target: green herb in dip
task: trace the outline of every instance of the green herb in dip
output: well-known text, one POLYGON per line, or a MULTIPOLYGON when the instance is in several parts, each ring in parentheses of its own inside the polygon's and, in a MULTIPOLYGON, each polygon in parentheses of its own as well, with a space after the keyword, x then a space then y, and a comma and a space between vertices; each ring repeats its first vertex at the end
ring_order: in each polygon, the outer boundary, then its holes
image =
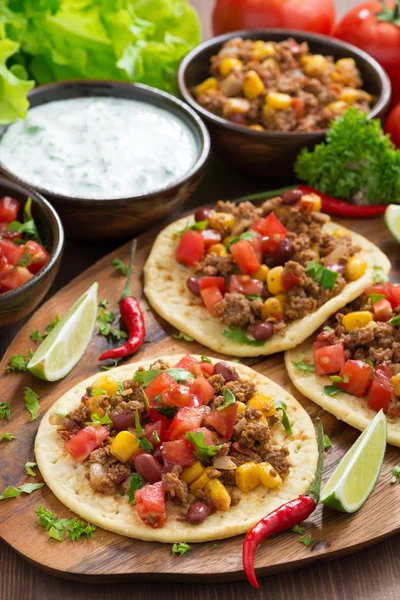
POLYGON ((92 198, 114 198, 138 195, 165 187, 188 172, 198 157, 196 141, 192 132, 179 117, 159 107, 141 102, 111 97, 92 97, 71 99, 47 103, 30 109, 26 120, 18 120, 7 129, 0 141, 0 160, 7 169, 27 183, 44 188, 52 192, 75 197, 92 198))

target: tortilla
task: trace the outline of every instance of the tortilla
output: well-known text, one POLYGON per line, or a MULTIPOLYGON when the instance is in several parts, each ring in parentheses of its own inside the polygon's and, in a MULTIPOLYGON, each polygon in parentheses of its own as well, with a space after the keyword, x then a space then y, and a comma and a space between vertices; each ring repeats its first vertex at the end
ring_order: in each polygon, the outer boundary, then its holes
MULTIPOLYGON (((373 283, 373 265, 381 266, 385 273, 389 272, 391 265, 386 255, 364 237, 353 232, 349 232, 353 241, 362 248, 361 255, 369 263, 365 274, 359 279, 346 285, 342 292, 331 299, 314 312, 301 319, 287 325, 284 336, 275 335, 262 345, 250 345, 239 343, 227 338, 222 335, 227 326, 216 318, 212 317, 199 298, 195 297, 187 288, 186 281, 191 274, 190 270, 176 261, 175 252, 178 242, 177 232, 194 223, 192 216, 177 221, 169 225, 158 235, 144 268, 145 285, 144 291, 152 308, 168 322, 179 330, 214 351, 232 356, 247 357, 271 354, 292 348, 306 339, 335 312, 360 295, 365 287, 373 283)), ((341 227, 333 222, 328 222, 321 229, 325 232, 331 232, 341 227)))
MULTIPOLYGON (((297 347, 285 352, 285 364, 290 378, 298 390, 305 396, 339 419, 363 432, 377 414, 367 406, 366 397, 358 397, 344 392, 340 392, 331 397, 324 392, 324 385, 332 385, 332 380, 327 376, 318 376, 313 372, 300 370, 291 361, 296 361, 304 354, 304 362, 313 363, 313 337, 297 347)), ((393 445, 400 446, 400 417, 392 418, 386 416, 387 422, 387 442, 393 445)))
MULTIPOLYGON (((277 444, 285 443, 289 449, 291 468, 282 485, 275 489, 268 489, 261 485, 249 493, 244 494, 237 488, 242 499, 240 503, 225 512, 218 511, 210 516, 200 526, 193 526, 177 517, 182 510, 168 502, 167 511, 167 522, 161 529, 153 529, 143 523, 136 513, 136 509, 123 497, 115 497, 94 492, 85 476, 88 468, 77 462, 63 450, 63 441, 49 421, 50 414, 56 412, 69 412, 79 405, 81 397, 89 385, 99 377, 96 373, 60 397, 42 419, 35 441, 36 460, 45 482, 62 503, 82 518, 104 529, 126 536, 144 540, 169 543, 180 542, 198 542, 225 538, 244 533, 268 513, 284 503, 299 496, 307 490, 315 474, 318 453, 314 427, 308 414, 294 398, 279 386, 264 376, 245 366, 231 363, 243 379, 251 380, 259 390, 285 402, 294 434, 289 439, 279 424, 271 428, 272 440, 277 444)), ((122 366, 112 370, 110 374, 118 380, 132 377, 139 366, 148 369, 155 359, 122 366)), ((161 358, 174 365, 183 355, 161 358)))

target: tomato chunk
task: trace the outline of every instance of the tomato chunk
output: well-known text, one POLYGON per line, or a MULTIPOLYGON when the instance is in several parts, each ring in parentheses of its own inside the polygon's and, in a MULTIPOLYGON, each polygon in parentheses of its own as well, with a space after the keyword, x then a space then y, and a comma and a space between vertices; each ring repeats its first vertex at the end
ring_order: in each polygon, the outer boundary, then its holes
POLYGON ((314 351, 314 361, 315 371, 317 375, 324 375, 338 373, 343 367, 345 363, 345 358, 344 349, 342 344, 333 344, 335 345, 326 346, 319 348, 314 351))
POLYGON ((164 484, 160 481, 153 484, 147 484, 140 489, 135 491, 136 510, 139 516, 144 523, 155 529, 163 526, 167 519, 164 484))
POLYGON ((4 197, 0 199, 0 221, 9 223, 13 221, 17 220, 18 211, 21 204, 15 199, 8 196, 4 196, 4 197))
POLYGON ((255 279, 251 279, 248 275, 231 275, 229 285, 229 292, 236 292, 241 293, 247 295, 261 295, 263 291, 263 282, 255 279))
POLYGON ((206 249, 212 245, 219 243, 220 243, 222 238, 220 233, 216 230, 212 229, 204 229, 201 234, 204 240, 204 244, 206 249))
POLYGON ((259 269, 261 265, 260 261, 252 244, 248 240, 242 239, 232 245, 230 249, 233 257, 237 264, 241 272, 245 274, 250 274, 255 272, 259 269))
POLYGON ((202 404, 207 405, 214 396, 214 389, 204 376, 200 374, 196 379, 190 386, 190 392, 196 396, 202 399, 202 404))
POLYGON ((300 278, 296 275, 294 271, 290 269, 284 269, 283 273, 282 274, 282 285, 286 291, 296 286, 300 284, 300 278))
POLYGON ((11 240, 5 239, 0 239, 0 254, 6 257, 10 264, 17 266, 19 262, 23 252, 24 247, 20 245, 14 244, 11 240))
POLYGON ((144 427, 143 432, 144 436, 152 443, 153 447, 158 447, 164 440, 167 427, 166 423, 161 419, 152 423, 149 423, 144 427), (158 435, 159 442, 155 441, 158 435), (156 436, 153 434, 156 433, 156 436))
POLYGON ((186 354, 175 366, 175 368, 181 368, 189 371, 196 376, 202 374, 210 376, 214 374, 214 364, 201 361, 200 362, 189 354, 186 354))
POLYGON ((163 442, 162 449, 162 455, 165 463, 177 464, 183 467, 187 467, 193 465, 196 460, 194 456, 193 447, 187 440, 183 439, 179 439, 179 440, 163 442))
POLYGON ((205 241, 202 235, 199 231, 187 230, 182 235, 176 251, 176 260, 181 263, 185 264, 187 266, 191 266, 202 259, 205 247, 205 241))
POLYGON ((162 393, 165 390, 169 389, 176 384, 175 380, 165 371, 156 376, 155 379, 145 388, 145 392, 149 401, 153 400, 157 395, 162 393))
POLYGON ((371 381, 373 373, 373 368, 364 361, 348 359, 340 372, 340 375, 346 382, 336 384, 339 387, 345 391, 358 397, 364 396, 371 381))
POLYGON ((194 429, 190 432, 193 433, 199 433, 197 432, 203 433, 204 437, 204 441, 207 446, 215 445, 215 443, 213 439, 211 431, 205 427, 200 427, 195 429, 194 429))
POLYGON ((175 368, 178 368, 189 371, 190 370, 189 368, 192 364, 197 363, 198 363, 198 360, 189 354, 186 354, 175 366, 175 368))
POLYGON ((175 440, 184 437, 185 433, 194 429, 200 427, 204 414, 203 407, 184 407, 179 409, 165 435, 166 439, 171 440, 175 440))
POLYGON ((205 422, 207 426, 213 427, 219 434, 223 439, 228 440, 232 437, 233 430, 236 420, 238 408, 237 401, 221 411, 215 410, 211 411, 205 418, 205 422))
POLYGON ((181 407, 190 406, 197 407, 202 404, 201 398, 197 396, 190 391, 189 387, 175 383, 175 385, 169 389, 161 393, 161 403, 166 406, 176 406, 181 407))
POLYGON ((202 277, 198 279, 200 291, 211 287, 216 287, 220 290, 221 294, 224 294, 225 290, 225 281, 224 277, 209 276, 207 277, 202 277))
POLYGON ((98 428, 89 425, 79 431, 76 435, 64 443, 64 450, 72 456, 76 461, 83 461, 90 455, 92 451, 98 448, 106 437, 108 437, 109 433, 107 429, 102 427, 98 428))
POLYGON ((375 372, 375 376, 368 393, 367 401, 368 407, 377 412, 382 409, 385 413, 393 395, 393 386, 388 376, 387 378, 388 371, 380 370, 377 368, 375 372))
POLYGON ((368 295, 377 294, 379 295, 382 294, 391 304, 392 308, 396 308, 400 306, 400 285, 396 285, 389 282, 375 285, 367 288, 363 291, 368 295))
POLYGON ((49 254, 45 248, 40 244, 30 239, 23 247, 23 252, 21 256, 20 261, 24 261, 25 256, 26 257, 30 258, 30 263, 28 263, 28 269, 31 273, 35 274, 46 265, 49 259, 49 254))
POLYGON ((208 287, 204 289, 200 290, 201 297, 205 306, 212 316, 214 313, 214 305, 223 300, 223 296, 219 288, 215 286, 211 287, 208 287))
POLYGON ((389 300, 385 298, 380 300, 376 302, 372 306, 376 321, 386 322, 390 320, 393 316, 392 306, 389 300))
POLYGON ((276 216, 274 212, 271 212, 266 218, 262 218, 257 221, 252 225, 252 229, 264 236, 272 237, 277 234, 282 236, 286 236, 289 230, 285 227, 283 225, 276 216))
POLYGON ((29 272, 27 268, 21 267, 13 267, 10 271, 1 277, 1 285, 11 290, 16 288, 22 285, 28 281, 33 277, 33 274, 29 272))

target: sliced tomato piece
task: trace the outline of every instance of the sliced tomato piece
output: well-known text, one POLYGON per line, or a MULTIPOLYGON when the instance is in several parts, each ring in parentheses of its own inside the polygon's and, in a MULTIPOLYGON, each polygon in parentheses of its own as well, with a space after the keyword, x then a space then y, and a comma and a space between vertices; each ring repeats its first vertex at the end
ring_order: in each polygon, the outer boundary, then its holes
POLYGON ((190 386, 190 392, 196 396, 202 399, 202 405, 208 405, 215 393, 214 389, 204 376, 200 374, 196 379, 190 386))
POLYGON ((5 275, 11 271, 14 267, 1 252, 1 249, 0 252, 0 280, 5 275))
POLYGON ((393 386, 389 378, 377 369, 375 372, 375 376, 368 393, 367 401, 368 407, 377 412, 382 409, 385 413, 386 412, 393 395, 393 386))
POLYGON ((373 373, 373 368, 364 361, 348 359, 340 372, 340 375, 346 382, 335 384, 345 391, 358 397, 364 396, 372 379, 373 373))
POLYGON ((215 287, 208 287, 200 291, 201 297, 205 306, 212 316, 214 313, 214 305, 223 300, 223 295, 218 287, 214 286, 215 287))
POLYGON ((262 237, 261 243, 262 243, 263 254, 267 254, 271 255, 274 254, 277 247, 283 236, 282 236, 278 234, 274 234, 276 235, 272 237, 266 236, 262 237))
POLYGON ((201 426, 204 415, 204 411, 203 407, 184 407, 179 409, 165 435, 166 439, 171 440, 175 440, 184 437, 185 433, 201 426))
POLYGON ((29 271, 34 274, 36 273, 46 265, 49 259, 49 254, 45 248, 40 244, 30 239, 23 247, 23 252, 20 258, 20 262, 24 264, 24 256, 31 256, 30 264, 28 266, 29 271))
POLYGON ((396 308, 400 306, 400 285, 395 285, 389 282, 381 284, 377 284, 373 286, 370 286, 363 291, 368 295, 372 295, 373 294, 378 295, 383 294, 390 303, 392 308, 396 308))
POLYGON ((333 344, 335 345, 325 346, 317 349, 313 352, 315 371, 317 375, 326 375, 340 372, 345 363, 345 359, 344 348, 342 344, 333 344))
POLYGON ((201 234, 204 240, 204 244, 206 249, 212 245, 216 244, 221 242, 222 238, 220 233, 217 230, 213 229, 206 229, 201 232, 201 234))
POLYGON ((211 411, 205 418, 205 424, 214 428, 219 434, 223 439, 228 440, 232 437, 233 430, 236 420, 238 408, 237 401, 221 411, 215 410, 211 411))
POLYGON ((313 352, 321 348, 326 347, 330 345, 329 342, 322 340, 318 340, 313 343, 313 352))
POLYGON ((215 444, 211 431, 205 427, 198 427, 200 428, 193 429, 190 433, 195 433, 199 432, 204 434, 204 443, 208 446, 215 445, 215 444))
POLYGON ((189 368, 192 364, 197 363, 198 363, 198 360, 189 354, 186 354, 175 366, 175 368, 178 368, 189 371, 190 370, 189 368))
POLYGON ((17 220, 18 213, 20 204, 17 200, 13 198, 8 196, 4 196, 4 197, 0 199, 0 221, 3 221, 9 223, 17 220))
POLYGON ((163 459, 165 463, 177 464, 183 467, 187 467, 193 465, 196 460, 194 456, 193 447, 187 440, 183 439, 172 441, 167 441, 163 443, 162 448, 162 453, 163 459))
POLYGON ((202 235, 199 231, 191 230, 187 230, 182 235, 176 251, 176 260, 181 263, 185 264, 187 266, 191 266, 202 259, 205 248, 205 241, 202 235))
POLYGON ((4 286, 10 289, 15 289, 30 280, 34 276, 26 268, 22 267, 15 267, 6 274, 2 276, 1 281, 2 286, 4 286))
POLYGON ((161 445, 165 438, 165 434, 167 427, 166 423, 162 419, 151 423, 149 423, 144 427, 143 432, 144 436, 152 443, 153 447, 157 447, 161 445), (156 440, 157 435, 160 441, 158 443, 156 440), (156 436, 153 434, 156 433, 156 436))
POLYGON ((12 265, 17 266, 22 255, 24 247, 20 245, 14 244, 11 240, 5 239, 0 239, 0 250, 1 254, 5 256, 12 265))
POLYGON ((271 212, 266 218, 262 218, 257 221, 252 225, 252 229, 264 236, 272 237, 277 234, 282 236, 286 236, 289 230, 285 227, 283 225, 276 216, 274 212, 271 212))
POLYGON ((195 395, 190 391, 189 387, 175 383, 175 385, 169 389, 162 392, 161 397, 161 403, 166 406, 174 406, 183 407, 187 406, 192 407, 197 407, 201 405, 202 401, 200 397, 195 395))
POLYGON ((259 236, 253 236, 251 243, 253 247, 257 257, 260 263, 262 262, 263 254, 264 254, 262 246, 262 238, 259 236))
POLYGON ((291 100, 291 104, 296 114, 297 119, 301 119, 304 115, 305 107, 304 101, 298 98, 294 98, 291 100))
POLYGON ((214 364, 201 361, 200 362, 189 354, 186 354, 175 366, 175 368, 180 368, 189 371, 196 376, 202 374, 210 376, 214 374, 214 364))
POLYGON ((295 273, 292 269, 286 269, 286 267, 282 273, 282 285, 286 291, 300 284, 300 279, 295 273))
POLYGON ((384 298, 374 303, 372 306, 374 314, 376 320, 382 322, 386 322, 390 320, 393 316, 393 312, 391 303, 388 299, 384 298))
POLYGON ((145 389, 146 396, 151 402, 159 394, 168 389, 169 389, 176 384, 175 380, 166 372, 164 371, 157 376, 145 389))
POLYGON ((229 285, 229 292, 238 292, 247 295, 261 295, 263 291, 263 282, 251 278, 247 275, 231 275, 229 285))
POLYGON ((98 448, 106 437, 108 437, 109 433, 107 429, 102 427, 94 427, 90 425, 79 431, 76 435, 64 443, 64 450, 72 456, 76 461, 83 461, 90 455, 92 451, 98 448))
POLYGON ((22 234, 17 232, 18 231, 7 231, 9 224, 8 222, 0 222, 0 236, 5 239, 12 239, 10 240, 16 239, 20 239, 22 238, 22 234))
POLYGON ((209 276, 207 277, 202 277, 198 279, 200 291, 211 287, 216 287, 220 290, 221 294, 225 294, 225 281, 224 277, 209 276))
POLYGON ((252 244, 248 240, 242 239, 232 245, 230 249, 233 257, 239 268, 242 273, 246 274, 250 274, 255 272, 259 269, 261 265, 260 261, 252 244))
POLYGON ((147 484, 140 489, 135 491, 136 510, 142 521, 147 525, 155 529, 163 526, 167 519, 164 484, 160 481, 153 484, 147 484))

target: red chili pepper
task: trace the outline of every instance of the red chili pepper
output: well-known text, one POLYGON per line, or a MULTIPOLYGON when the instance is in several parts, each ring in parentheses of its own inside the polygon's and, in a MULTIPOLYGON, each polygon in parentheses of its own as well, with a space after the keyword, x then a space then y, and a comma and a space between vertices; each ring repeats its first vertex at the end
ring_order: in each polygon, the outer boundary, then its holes
POLYGON ((324 435, 321 421, 318 418, 318 460, 315 478, 307 492, 296 499, 282 505, 262 519, 248 532, 243 543, 243 565, 245 573, 249 581, 254 588, 259 587, 255 574, 254 565, 254 558, 256 550, 260 543, 272 535, 288 529, 300 523, 310 516, 315 509, 319 501, 321 483, 324 458, 324 435))
POLYGON ((132 355, 137 350, 143 345, 146 333, 144 318, 142 311, 138 302, 135 298, 130 295, 130 281, 133 268, 133 260, 136 249, 137 242, 134 240, 131 247, 130 261, 125 288, 120 300, 120 314, 129 332, 128 339, 124 345, 104 352, 99 358, 100 361, 110 359, 117 359, 132 355))

